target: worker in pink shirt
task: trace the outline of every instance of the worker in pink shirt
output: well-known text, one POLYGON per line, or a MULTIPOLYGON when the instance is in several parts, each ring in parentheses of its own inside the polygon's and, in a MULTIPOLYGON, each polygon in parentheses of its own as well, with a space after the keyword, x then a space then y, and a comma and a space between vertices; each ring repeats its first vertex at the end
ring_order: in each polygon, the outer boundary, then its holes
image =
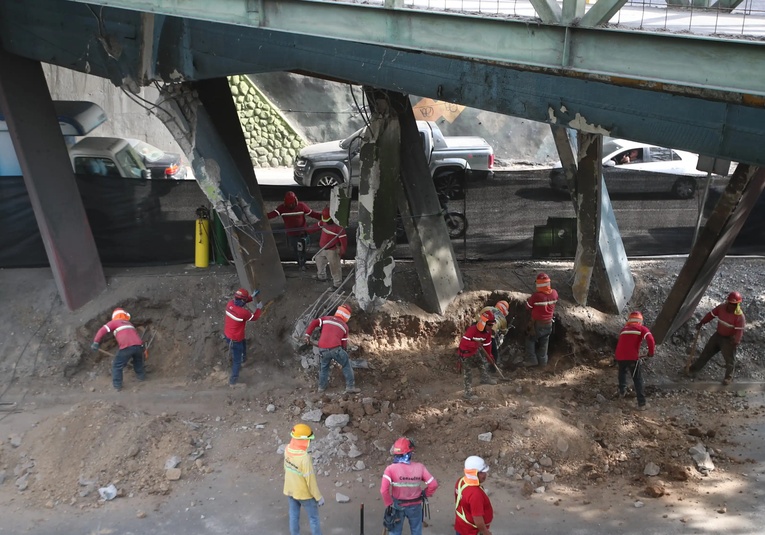
POLYGON ((423 464, 411 460, 415 445, 413 441, 406 437, 401 437, 395 441, 391 449, 393 457, 393 463, 386 467, 382 479, 380 490, 386 510, 384 518, 384 523, 390 535, 402 535, 404 519, 408 519, 411 535, 422 535, 423 515, 423 499, 433 496, 438 487, 438 483, 423 464), (425 490, 421 488, 421 483, 425 483, 425 490))
POLYGON ((112 375, 113 387, 118 391, 122 390, 123 380, 123 369, 132 358, 133 368, 139 381, 145 381, 144 354, 143 342, 136 329, 130 322, 130 314, 119 307, 113 311, 111 320, 99 329, 91 346, 92 350, 97 351, 101 341, 107 334, 112 333, 120 347, 112 362, 112 375))

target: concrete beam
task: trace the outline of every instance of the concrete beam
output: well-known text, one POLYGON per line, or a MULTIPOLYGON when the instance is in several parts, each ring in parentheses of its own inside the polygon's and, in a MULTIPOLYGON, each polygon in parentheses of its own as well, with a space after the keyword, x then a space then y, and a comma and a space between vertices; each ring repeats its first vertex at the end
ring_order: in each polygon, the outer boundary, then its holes
MULTIPOLYGON (((752 69, 751 65, 765 64, 765 44, 757 41, 711 39, 705 36, 559 25, 550 20, 529 30, 528 21, 489 17, 480 17, 421 9, 392 9, 360 3, 310 2, 303 0, 260 0, 254 12, 248 0, 186 0, 182 2, 154 0, 81 0, 86 4, 108 6, 239 26, 393 47, 397 49, 474 60, 484 60, 495 64, 536 71, 540 69, 561 76, 589 77, 592 81, 610 77, 611 82, 656 90, 662 85, 712 89, 722 92, 734 92, 765 97, 765 69, 752 69), (480 35, 481 39, 444 39, 444 36, 460 36, 480 35)), ((535 0, 534 7, 553 10, 551 1, 535 0)))
POLYGON ((591 279, 595 268, 598 254, 599 235, 601 223, 601 195, 602 171, 601 167, 602 155, 602 136, 594 134, 580 134, 578 135, 579 157, 578 168, 576 174, 576 189, 575 200, 577 216, 577 247, 574 265, 574 281, 572 286, 573 296, 576 302, 581 305, 587 305, 591 279))
POLYGON ((463 288, 463 280, 451 242, 425 156, 415 118, 408 97, 402 93, 388 92, 391 104, 397 113, 401 131, 401 179, 403 194, 398 196, 399 211, 403 219, 414 263, 420 282, 427 311, 442 314, 463 288))
POLYGON ((740 164, 732 176, 723 194, 699 235, 668 296, 651 330, 658 344, 664 342, 683 324, 690 319, 733 242, 741 229, 759 197, 765 188, 765 169, 740 164))
POLYGON ((566 181, 568 185, 569 191, 573 196, 576 190, 576 178, 578 161, 573 149, 570 136, 573 131, 564 127, 555 125, 551 125, 551 129, 556 147, 562 167, 566 177, 566 181))
POLYGON ((0 49, 0 103, 23 174, 25 183, 58 291, 65 305, 71 310, 81 307, 102 292, 107 286, 96 246, 76 182, 69 156, 42 68, 39 62, 13 55, 0 49))
POLYGON ((220 78, 198 82, 179 84, 167 87, 158 106, 159 115, 191 162, 197 180, 225 226, 241 285, 250 290, 261 289, 264 301, 273 298, 285 291, 286 280, 251 162, 227 80, 220 78))

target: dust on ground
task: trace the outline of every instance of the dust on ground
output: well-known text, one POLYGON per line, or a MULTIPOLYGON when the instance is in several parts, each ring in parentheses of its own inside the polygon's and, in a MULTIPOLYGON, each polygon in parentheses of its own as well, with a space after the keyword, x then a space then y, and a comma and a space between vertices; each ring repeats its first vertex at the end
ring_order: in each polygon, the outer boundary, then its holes
MULTIPOLYGON (((70 407, 5 436, 0 452, 0 502, 42 508, 96 508, 104 505, 98 490, 114 483, 120 496, 149 496, 161 501, 181 486, 188 487, 224 465, 277 480, 282 469, 275 459, 293 424, 306 418, 318 434, 312 450, 320 477, 336 479, 339 492, 369 491, 390 460, 388 448, 399 435, 415 438, 420 459, 435 473, 453 474, 467 455, 482 455, 492 466, 495 484, 530 500, 539 494, 584 497, 622 492, 641 500, 697 496, 711 482, 744 476, 747 460, 734 456, 732 437, 753 418, 765 416, 764 406, 753 406, 737 386, 711 391, 677 377, 693 338, 692 320, 659 348, 646 376, 650 410, 636 413, 634 396, 616 400, 616 371, 610 365, 617 334, 625 319, 573 304, 570 291, 571 262, 463 264, 465 290, 442 317, 422 311, 414 266, 398 265, 393 298, 376 313, 356 312, 350 321, 352 358, 367 361, 371 368, 356 370, 360 395, 343 395, 342 374, 334 368, 328 393, 316 393, 316 369, 310 352, 301 354, 289 338, 296 320, 327 288, 288 266, 288 289, 248 331, 249 359, 242 372, 245 388, 227 388, 228 354, 221 337, 224 305, 238 285, 232 268, 213 268, 204 272, 175 268, 120 270, 109 274, 109 290, 77 312, 65 311, 47 270, 16 270, 3 272, 0 365, 3 380, 0 402, 70 407), (539 270, 548 272, 561 295, 547 370, 505 367, 502 372, 509 380, 477 387, 478 401, 462 400, 462 380, 455 370, 454 349, 460 335, 483 306, 507 299, 517 327, 525 322, 524 301, 539 270), (149 340, 149 380, 139 384, 126 368, 124 392, 111 390, 110 357, 89 350, 91 338, 116 305, 128 309, 149 340), (692 459, 689 448, 700 444, 708 459, 707 468, 692 459), (330 415, 347 415, 348 421, 330 429, 325 425, 330 415)), ((737 381, 762 379, 761 336, 763 261, 727 260, 703 299, 695 321, 735 289, 744 293, 748 327, 739 354, 737 381)), ((642 310, 650 326, 682 264, 682 259, 632 262, 637 288, 629 308, 642 310)), ((508 363, 522 354, 522 329, 512 329, 501 350, 508 363)), ((700 380, 719 381, 723 372, 710 362, 700 380)))

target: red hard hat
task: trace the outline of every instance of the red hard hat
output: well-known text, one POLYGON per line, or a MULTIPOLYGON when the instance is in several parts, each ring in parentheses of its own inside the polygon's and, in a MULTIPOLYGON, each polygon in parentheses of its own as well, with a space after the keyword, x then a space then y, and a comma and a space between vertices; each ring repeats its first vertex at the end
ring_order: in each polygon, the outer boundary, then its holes
POLYGON ((740 293, 735 291, 731 292, 730 292, 727 298, 727 302, 730 303, 734 304, 738 304, 742 302, 742 297, 740 293))
POLYGON ((295 193, 291 191, 289 191, 285 193, 284 202, 285 205, 290 207, 296 205, 298 201, 298 199, 295 193))
POLYGON ((627 323, 632 323, 637 322, 642 323, 644 319, 642 313, 639 311, 634 311, 629 314, 629 315, 627 323))
POLYGON ((331 220, 330 208, 328 206, 323 209, 322 214, 322 221, 327 222, 331 220))
POLYGON ((234 294, 234 298, 237 299, 243 300, 249 303, 252 299, 249 293, 246 289, 242 288, 239 288, 234 294))
POLYGON ((495 322, 495 317, 493 313, 489 310, 485 310, 481 315, 481 320, 488 324, 491 324, 495 322))
POLYGON ((413 451, 414 451, 414 442, 410 439, 406 437, 401 437, 395 441, 391 449, 391 454, 396 455, 404 455, 413 451))

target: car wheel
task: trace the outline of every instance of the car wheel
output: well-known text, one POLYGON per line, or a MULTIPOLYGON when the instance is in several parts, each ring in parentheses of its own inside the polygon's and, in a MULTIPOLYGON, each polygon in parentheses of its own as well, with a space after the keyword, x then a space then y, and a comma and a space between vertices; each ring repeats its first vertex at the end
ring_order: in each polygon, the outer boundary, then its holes
POLYGON ((461 199, 465 197, 464 186, 464 172, 460 170, 461 171, 449 171, 438 174, 434 177, 434 184, 437 193, 445 195, 449 199, 461 199))
POLYGON ((337 173, 333 171, 318 171, 314 176, 312 182, 313 187, 333 187, 339 184, 341 181, 337 173))
POLYGON ((681 199, 688 199, 692 198, 695 194, 696 190, 696 183, 693 179, 689 178, 681 178, 677 180, 673 186, 673 191, 674 195, 681 199))

